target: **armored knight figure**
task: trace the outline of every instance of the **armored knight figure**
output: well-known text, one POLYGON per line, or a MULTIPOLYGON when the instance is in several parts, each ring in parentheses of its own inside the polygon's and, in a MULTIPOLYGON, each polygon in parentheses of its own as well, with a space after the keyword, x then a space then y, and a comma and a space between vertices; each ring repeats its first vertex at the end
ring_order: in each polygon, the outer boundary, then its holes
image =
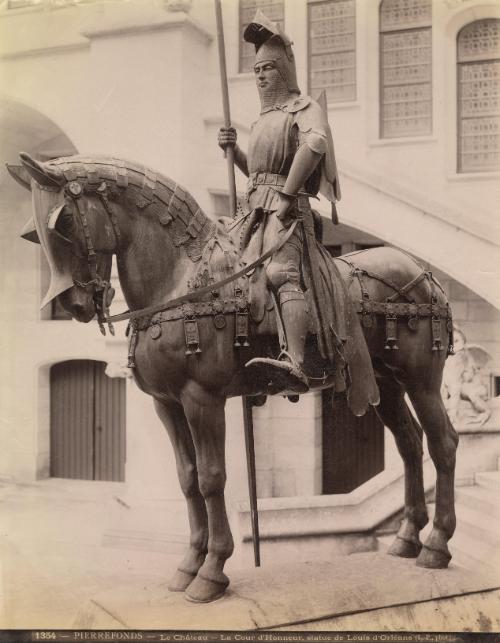
MULTIPOLYGON (((300 219, 291 237, 273 256, 262 273, 267 279, 279 303, 288 348, 278 360, 263 358, 253 359, 247 366, 264 366, 278 378, 284 379, 289 390, 302 393, 308 390, 308 381, 303 369, 305 340, 308 328, 308 312, 303 288, 304 280, 301 270, 304 252, 314 226, 309 197, 316 196, 319 191, 332 203, 332 219, 336 222, 335 202, 340 198, 340 193, 331 134, 325 109, 310 97, 301 95, 297 82, 292 43, 276 24, 269 21, 260 10, 244 32, 245 40, 254 44, 256 49, 254 71, 261 104, 260 118, 252 125, 247 156, 236 143, 236 131, 232 128, 222 128, 219 133, 219 147, 234 146, 235 163, 248 178, 247 205, 254 219, 251 224, 252 234, 245 254, 249 262, 273 246, 287 231, 295 219, 300 219)), ((310 271, 313 283, 317 277, 313 264, 310 271)), ((258 272, 250 280, 255 284, 258 280, 258 272)), ((309 262, 314 251, 311 247, 308 253, 309 262)))

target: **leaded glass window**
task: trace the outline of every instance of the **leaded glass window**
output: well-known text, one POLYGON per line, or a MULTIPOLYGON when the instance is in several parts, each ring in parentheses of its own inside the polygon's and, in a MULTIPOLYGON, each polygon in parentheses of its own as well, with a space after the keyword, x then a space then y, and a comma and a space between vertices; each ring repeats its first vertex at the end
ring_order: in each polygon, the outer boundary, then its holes
POLYGON ((500 19, 483 19, 466 25, 459 33, 457 43, 458 83, 458 172, 474 172, 498 170, 500 166, 500 106, 499 102, 500 86, 500 19))
POLYGON ((355 0, 327 0, 319 2, 311 2, 308 7, 309 70, 309 93, 316 97, 322 90, 326 91, 328 102, 348 101, 356 99, 356 27, 355 0))
POLYGON ((427 135, 432 132, 432 47, 431 42, 432 0, 383 0, 380 7, 380 136, 384 138, 427 135))
POLYGON ((284 7, 283 0, 240 0, 239 11, 240 40, 239 61, 239 72, 246 72, 252 71, 254 63, 255 53, 255 48, 254 44, 243 41, 243 33, 248 24, 253 20, 257 9, 261 9, 267 18, 283 27, 284 17, 284 7))

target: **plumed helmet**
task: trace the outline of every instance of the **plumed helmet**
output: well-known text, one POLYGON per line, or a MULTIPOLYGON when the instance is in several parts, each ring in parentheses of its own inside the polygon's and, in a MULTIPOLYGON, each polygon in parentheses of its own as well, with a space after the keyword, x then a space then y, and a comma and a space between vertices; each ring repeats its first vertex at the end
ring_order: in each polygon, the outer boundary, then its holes
POLYGON ((293 43, 277 24, 273 23, 265 16, 261 10, 258 10, 252 23, 247 26, 243 35, 245 40, 254 44, 256 49, 255 64, 265 61, 273 61, 275 64, 288 90, 292 92, 300 93, 297 81, 294 55, 291 46, 293 43))

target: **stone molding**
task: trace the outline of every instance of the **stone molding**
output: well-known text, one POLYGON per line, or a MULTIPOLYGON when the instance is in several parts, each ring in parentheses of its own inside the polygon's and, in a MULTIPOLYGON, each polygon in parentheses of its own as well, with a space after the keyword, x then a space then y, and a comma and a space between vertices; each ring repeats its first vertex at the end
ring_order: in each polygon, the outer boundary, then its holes
MULTIPOLYGON (((368 532, 403 508, 404 488, 403 472, 399 469, 395 471, 384 471, 348 494, 324 495, 301 497, 259 499, 258 503, 261 540, 315 537, 324 535, 368 532)), ((236 508, 240 541, 247 542, 252 539, 249 504, 241 501, 236 508)), ((434 486, 435 472, 431 459, 427 458, 424 462, 425 491, 431 490, 434 486)))
POLYGON ((4 38, 0 54, 0 60, 7 60, 58 53, 62 53, 89 48, 93 39, 105 37, 118 37, 148 33, 157 31, 186 30, 191 32, 207 46, 212 42, 213 36, 204 28, 183 11, 167 11, 152 7, 138 7, 121 3, 117 6, 113 5, 99 6, 100 10, 94 5, 83 5, 80 9, 83 14, 76 16, 70 6, 56 11, 39 11, 21 14, 15 13, 11 15, 3 14, 2 19, 11 21, 2 23, 7 31, 19 31, 34 34, 32 38, 23 41, 18 38, 4 38), (61 29, 55 29, 54 20, 61 23, 61 29), (58 38, 53 38, 56 31, 58 38))

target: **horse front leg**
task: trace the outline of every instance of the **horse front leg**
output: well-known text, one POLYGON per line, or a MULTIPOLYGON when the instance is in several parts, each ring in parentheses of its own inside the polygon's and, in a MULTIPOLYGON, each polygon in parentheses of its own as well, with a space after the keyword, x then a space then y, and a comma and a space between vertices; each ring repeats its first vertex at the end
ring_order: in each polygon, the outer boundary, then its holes
POLYGON ((205 560, 208 544, 208 518, 204 499, 199 489, 195 450, 189 427, 181 405, 174 402, 166 402, 155 399, 155 408, 168 433, 174 449, 178 476, 181 488, 186 500, 190 530, 190 541, 188 550, 178 568, 168 584, 168 590, 173 591, 184 591, 194 579, 205 560))
POLYGON ((182 397, 183 406, 191 431, 195 447, 199 487, 205 501, 208 518, 208 552, 206 558, 197 575, 186 591, 186 597, 195 602, 207 602, 215 600, 223 595, 230 581, 223 571, 226 560, 232 555, 234 545, 225 508, 224 490, 226 480, 225 457, 225 417, 224 412, 225 400, 208 392, 193 381, 184 390, 182 397))
POLYGON ((422 544, 419 537, 419 532, 428 523, 428 515, 425 500, 423 477, 423 449, 422 442, 423 432, 421 428, 413 417, 404 399, 404 391, 401 385, 390 375, 379 380, 380 398, 380 403, 376 410, 383 423, 390 429, 394 436, 398 450, 404 462, 405 498, 404 518, 396 537, 389 550, 388 554, 409 558, 417 557, 422 549, 422 544))
POLYGON ((431 373, 421 378, 420 382, 407 389, 415 410, 427 437, 429 452, 437 471, 435 516, 432 530, 425 542, 422 550, 417 559, 417 565, 429 568, 443 568, 447 567, 451 558, 447 543, 453 535, 456 525, 456 521, 454 501, 454 477, 458 436, 446 412, 440 393, 440 386, 431 373))

